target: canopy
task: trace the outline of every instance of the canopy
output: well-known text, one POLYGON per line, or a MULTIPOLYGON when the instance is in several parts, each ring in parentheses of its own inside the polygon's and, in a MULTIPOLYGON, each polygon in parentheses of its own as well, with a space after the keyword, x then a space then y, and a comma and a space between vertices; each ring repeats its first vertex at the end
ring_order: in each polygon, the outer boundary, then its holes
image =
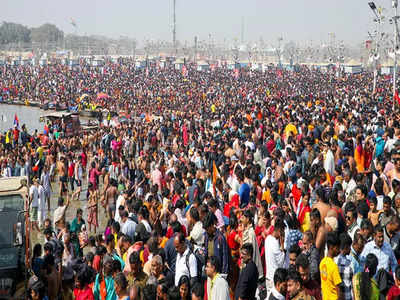
POLYGON ((99 100, 106 99, 110 98, 110 96, 104 93, 98 93, 97 98, 95 99, 99 100))

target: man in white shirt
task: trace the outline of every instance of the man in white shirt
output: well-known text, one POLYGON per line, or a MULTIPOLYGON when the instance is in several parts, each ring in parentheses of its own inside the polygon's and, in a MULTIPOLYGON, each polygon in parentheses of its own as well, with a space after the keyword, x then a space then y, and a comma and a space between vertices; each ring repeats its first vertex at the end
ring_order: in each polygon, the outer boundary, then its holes
POLYGON ((229 176, 227 180, 227 184, 231 187, 233 191, 238 192, 239 188, 240 188, 240 184, 238 180, 234 174, 233 174, 229 176))
POLYGON ((128 217, 129 215, 129 213, 125 210, 124 209, 121 213, 121 232, 131 238, 131 240, 134 240, 135 236, 135 232, 137 224, 128 217))
POLYGON ((49 169, 47 165, 45 165, 42 173, 41 176, 40 182, 44 189, 45 196, 47 204, 47 208, 49 214, 50 212, 50 202, 52 189, 50 180, 50 176, 49 169))
POLYGON ((270 235, 268 235, 265 241, 265 248, 266 270, 266 286, 268 290, 272 289, 274 285, 273 282, 275 270, 279 268, 283 268, 285 259, 284 240, 284 234, 285 226, 282 220, 278 219, 275 224, 273 233, 270 235))
POLYGON ((229 288, 228 284, 225 278, 220 275, 221 267, 220 262, 216 256, 212 256, 207 259, 206 271, 207 275, 207 291, 208 299, 217 300, 223 300, 230 299, 229 288))
POLYGON ((182 233, 178 233, 174 239, 174 244, 177 254, 176 258, 175 271, 175 286, 178 286, 180 278, 185 275, 190 278, 191 286, 197 281, 197 263, 196 259, 194 255, 187 246, 185 237, 182 233))
POLYGON ((31 210, 30 217, 32 225, 32 228, 34 231, 35 227, 39 233, 40 230, 38 226, 38 215, 39 197, 38 184, 38 180, 35 178, 33 181, 33 185, 30 186, 29 192, 30 206, 31 210))
POLYGON ((40 228, 41 228, 46 217, 46 200, 44 187, 38 183, 37 190, 38 188, 38 223, 40 228))
POLYGON ((354 193, 357 186, 356 182, 355 181, 351 176, 351 174, 350 170, 346 169, 343 172, 343 189, 345 192, 346 201, 348 201, 352 199, 349 197, 354 197, 354 193))
POLYGON ((190 231, 190 235, 189 237, 192 241, 194 243, 194 247, 195 249, 200 248, 204 246, 204 236, 205 230, 204 230, 202 222, 201 223, 199 213, 197 209, 198 208, 192 207, 189 212, 189 222, 191 227, 192 225, 192 230, 190 231))

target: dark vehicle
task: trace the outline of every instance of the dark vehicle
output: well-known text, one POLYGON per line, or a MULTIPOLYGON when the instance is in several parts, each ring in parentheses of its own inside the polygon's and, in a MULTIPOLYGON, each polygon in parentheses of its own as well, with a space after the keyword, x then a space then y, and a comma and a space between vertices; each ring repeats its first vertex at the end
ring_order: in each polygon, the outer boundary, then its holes
POLYGON ((27 177, 10 177, 8 178, 0 178, 0 299, 11 297, 15 292, 17 285, 22 282, 27 282, 27 270, 26 266, 29 266, 29 246, 30 242, 29 235, 29 207, 27 177))

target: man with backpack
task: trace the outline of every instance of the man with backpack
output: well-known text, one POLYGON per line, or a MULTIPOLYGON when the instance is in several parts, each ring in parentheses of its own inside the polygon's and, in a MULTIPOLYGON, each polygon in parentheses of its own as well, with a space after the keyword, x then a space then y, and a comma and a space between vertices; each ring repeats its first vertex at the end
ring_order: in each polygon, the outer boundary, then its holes
POLYGON ((176 234, 174 240, 174 244, 177 254, 175 268, 175 286, 178 286, 180 278, 185 275, 189 277, 192 287, 198 280, 198 275, 199 277, 198 271, 197 260, 195 256, 188 246, 187 247, 185 236, 180 232, 176 234))

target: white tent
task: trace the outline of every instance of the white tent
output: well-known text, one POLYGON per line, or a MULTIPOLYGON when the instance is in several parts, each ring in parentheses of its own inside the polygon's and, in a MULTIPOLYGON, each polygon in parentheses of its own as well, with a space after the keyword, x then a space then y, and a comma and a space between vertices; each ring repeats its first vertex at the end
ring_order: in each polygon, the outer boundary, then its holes
POLYGON ((344 64, 344 72, 348 74, 357 74, 362 72, 363 71, 362 64, 359 62, 353 59, 344 64))

